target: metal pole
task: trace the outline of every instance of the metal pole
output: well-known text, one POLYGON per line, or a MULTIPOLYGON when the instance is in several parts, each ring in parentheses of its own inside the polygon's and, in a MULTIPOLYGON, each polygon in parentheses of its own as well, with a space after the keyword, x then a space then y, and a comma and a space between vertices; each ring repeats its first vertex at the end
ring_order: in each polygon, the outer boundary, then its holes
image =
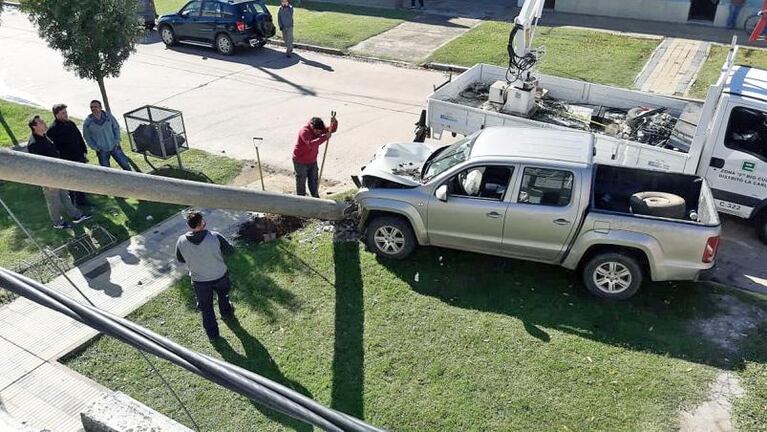
POLYGON ((254 211, 330 220, 344 219, 345 204, 329 200, 303 197, 285 194, 252 190, 150 175, 61 160, 0 148, 0 180, 119 197, 208 208, 254 211))
POLYGON ((253 137, 253 141, 256 153, 260 179, 262 187, 262 191, 265 191, 265 187, 263 174, 260 157, 259 148, 258 144, 256 142, 257 140, 261 142, 263 142, 263 138, 261 137, 253 137))
MULTIPOLYGON (((324 167, 327 154, 330 141, 330 139, 332 136, 332 132, 331 132, 326 143, 325 142, 325 147, 318 180, 318 188, 321 183, 323 175, 324 167)), ((336 117, 336 111, 331 111, 331 124, 332 126, 332 122, 336 117)))

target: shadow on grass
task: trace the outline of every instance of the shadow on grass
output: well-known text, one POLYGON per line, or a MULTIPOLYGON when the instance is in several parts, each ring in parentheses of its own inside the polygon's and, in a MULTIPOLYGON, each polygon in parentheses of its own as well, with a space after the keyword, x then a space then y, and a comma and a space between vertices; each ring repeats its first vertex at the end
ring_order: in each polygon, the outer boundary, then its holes
POLYGON ((364 314, 363 285, 360 265, 359 244, 355 243, 333 243, 333 253, 335 280, 335 336, 332 368, 333 372, 331 407, 360 419, 364 418, 363 396, 364 392, 364 350, 363 346, 364 328, 364 314))
MULTIPOLYGON (((547 342, 552 338, 546 328, 637 351, 650 352, 725 369, 740 370, 746 361, 767 362, 767 350, 734 352, 723 344, 698 332, 696 328, 722 314, 730 314, 734 320, 745 318, 734 315, 722 299, 724 295, 732 295, 751 304, 756 301, 739 292, 727 290, 707 284, 687 282, 646 284, 638 294, 627 302, 603 302, 588 294, 577 279, 577 274, 555 266, 435 248, 421 248, 412 257, 402 262, 380 261, 384 265, 417 293, 436 298, 454 307, 507 315, 519 319, 532 337, 547 342), (419 281, 414 280, 417 272, 419 281)), ((725 332, 720 334, 724 341, 734 336, 725 332)), ((767 303, 761 302, 758 307, 767 310, 767 303)))
MULTIPOLYGON (((226 361, 258 374, 292 389, 308 397, 312 397, 311 393, 300 384, 285 377, 265 347, 254 337, 244 329, 236 318, 224 320, 225 325, 234 333, 242 345, 245 354, 238 353, 223 337, 212 344, 216 350, 226 361)), ((309 432, 313 430, 311 426, 285 415, 263 407, 253 401, 254 406, 267 417, 293 430, 309 432)))
MULTIPOLYGON (((276 306, 281 306, 292 312, 299 311, 301 307, 301 303, 292 292, 281 287, 267 274, 274 271, 289 272, 297 272, 289 254, 281 253, 275 242, 256 246, 248 245, 244 247, 233 256, 227 259, 232 285, 230 297, 233 302, 247 305, 270 322, 275 322, 277 315, 276 306)), ((189 278, 184 278, 179 286, 184 298, 186 307, 191 310, 196 310, 196 299, 189 278)))

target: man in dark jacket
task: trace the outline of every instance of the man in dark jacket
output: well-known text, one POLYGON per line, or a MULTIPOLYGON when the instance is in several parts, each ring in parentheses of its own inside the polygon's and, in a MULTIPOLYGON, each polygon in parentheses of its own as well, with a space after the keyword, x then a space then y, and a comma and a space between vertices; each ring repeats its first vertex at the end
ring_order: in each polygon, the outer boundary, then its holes
POLYGON ((293 151, 293 158, 296 180, 296 190, 298 195, 305 196, 307 179, 310 193, 314 197, 319 197, 318 188, 318 170, 317 159, 319 150, 319 146, 326 142, 332 133, 336 132, 338 124, 334 117, 331 121, 331 128, 326 128, 322 118, 313 117, 309 123, 300 130, 297 141, 293 151))
POLYGON ((214 292, 218 298, 219 309, 222 319, 234 318, 234 308, 229 299, 229 293, 231 286, 228 274, 228 269, 224 261, 224 257, 234 254, 234 248, 220 233, 206 230, 206 224, 201 213, 197 211, 190 211, 186 216, 186 220, 191 231, 179 237, 176 247, 176 255, 178 262, 187 263, 197 301, 197 306, 202 315, 203 327, 210 341, 219 340, 220 334, 213 307, 214 292))
POLYGON ((278 11, 278 25, 282 33, 282 37, 286 47, 286 56, 291 57, 293 49, 293 28, 294 24, 293 17, 293 7, 290 5, 289 0, 281 0, 281 5, 278 11))
MULTIPOLYGON (((63 218, 63 213, 66 212, 72 217, 72 222, 78 224, 91 218, 90 215, 84 214, 73 205, 67 191, 53 188, 43 187, 43 191, 46 201, 49 213, 55 229, 61 229, 70 228, 70 226, 63 218)), ((34 154, 59 159, 61 158, 60 154, 53 142, 47 135, 47 124, 38 116, 36 116, 29 121, 28 125, 32 132, 28 145, 28 152, 34 154)))
MULTIPOLYGON (((68 119, 67 106, 64 104, 55 104, 52 109, 54 120, 53 124, 48 130, 47 135, 54 143, 62 159, 76 162, 87 163, 86 155, 87 153, 87 147, 80 131, 77 127, 75 123, 68 119)), ((75 205, 80 206, 90 206, 87 200, 85 193, 76 191, 70 191, 69 195, 75 205)))

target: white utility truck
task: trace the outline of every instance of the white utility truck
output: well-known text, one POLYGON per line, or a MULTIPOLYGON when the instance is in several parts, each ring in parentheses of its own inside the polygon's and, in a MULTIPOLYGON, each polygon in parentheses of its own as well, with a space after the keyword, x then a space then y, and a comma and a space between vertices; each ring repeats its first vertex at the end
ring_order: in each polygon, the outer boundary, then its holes
MULTIPOLYGON (((762 240, 767 243, 767 70, 734 65, 737 49, 735 37, 718 81, 710 87, 704 102, 624 89, 535 73, 535 65, 544 51, 531 48, 535 27, 541 15, 544 0, 527 0, 516 20, 509 39, 509 68, 478 64, 438 88, 428 98, 426 114, 420 123, 421 131, 430 131, 432 137, 439 139, 444 131, 467 136, 485 127, 498 126, 537 127, 589 131, 597 134, 595 163, 695 174, 706 179, 712 190, 718 211, 753 221, 762 240)), ((545 151, 547 143, 541 142, 541 151, 545 151)))

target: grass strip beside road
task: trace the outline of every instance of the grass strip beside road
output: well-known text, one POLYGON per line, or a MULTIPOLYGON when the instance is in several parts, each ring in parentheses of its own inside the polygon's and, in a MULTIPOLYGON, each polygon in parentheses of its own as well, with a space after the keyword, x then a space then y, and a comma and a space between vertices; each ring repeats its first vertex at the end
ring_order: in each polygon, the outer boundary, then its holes
MULTIPOLYGON (((149 228, 181 210, 183 206, 125 199, 90 194, 90 198, 96 207, 90 211, 93 216, 92 220, 76 227, 74 233, 81 235, 88 226, 97 224, 103 227, 116 237, 118 241, 123 241, 149 228)), ((56 247, 73 238, 73 230, 56 230, 52 229, 41 187, 0 181, 0 195, 43 246, 56 247)), ((208 181, 193 170, 202 173, 215 183, 224 184, 231 182, 239 173, 243 162, 198 150, 190 149, 181 155, 188 172, 164 169, 160 174, 193 180, 208 181)), ((3 209, 0 213, 0 266, 8 267, 38 255, 38 251, 3 209)), ((51 111, 0 100, 0 112, 17 140, 26 145, 29 134, 27 122, 33 115, 40 115, 49 125, 52 119, 51 111)), ((141 156, 130 153, 127 137, 123 137, 122 147, 142 171, 146 172, 150 169, 141 156)), ((0 147, 9 147, 13 140, 0 125, 0 147)), ((8 300, 7 292, 0 289, 0 304, 8 300)), ((88 157, 92 165, 97 163, 94 152, 89 150, 88 157)), ((155 166, 161 166, 164 162, 150 158, 155 166)), ((169 163, 174 164, 176 159, 170 159, 169 163)))
MULTIPOLYGON (((631 87, 634 80, 659 44, 660 40, 631 37, 590 30, 561 27, 553 27, 539 26, 536 31, 533 46, 545 46, 546 52, 538 67, 540 71, 547 74, 580 80, 623 87, 631 87)), ((507 45, 511 24, 491 21, 483 23, 470 30, 465 34, 436 50, 428 61, 471 67, 479 62, 501 66, 508 66, 507 45)))
MULTIPOLYGON (((296 42, 339 49, 346 49, 362 41, 395 27, 405 20, 415 18, 415 13, 406 10, 388 9, 308 1, 304 1, 295 6, 294 17, 294 38, 296 42)), ((186 4, 186 0, 156 0, 156 6, 159 14, 172 13, 177 11, 186 4)), ((267 3, 276 26, 279 1, 269 0, 267 3)), ((280 32, 278 28, 276 37, 280 37, 280 32)))
MULTIPOLYGON (((721 68, 726 60, 729 50, 729 46, 719 45, 712 45, 707 59, 701 67, 689 93, 690 97, 701 99, 705 98, 709 86, 714 84, 719 77, 721 72, 721 68)), ((738 55, 734 64, 753 66, 767 70, 767 50, 743 47, 739 47, 738 55)))
MULTIPOLYGON (((720 370, 740 371, 745 378, 762 372, 767 354, 758 331, 751 329, 745 339, 753 342, 753 350, 736 354, 724 351, 717 340, 701 336, 694 325, 728 313, 721 297, 735 295, 743 302, 765 310, 766 301, 695 283, 651 284, 629 302, 607 303, 595 300, 578 287, 573 274, 556 267, 434 248, 421 249, 405 262, 380 261, 355 243, 333 244, 331 235, 314 225, 286 239, 260 245, 241 245, 229 264, 234 284, 232 295, 238 321, 219 324, 225 341, 210 344, 204 334, 189 281, 185 279, 131 315, 130 319, 193 349, 223 359, 287 385, 325 404, 389 430, 439 431, 468 430, 562 430, 659 431, 677 428, 679 411, 695 406, 707 397, 709 385, 720 370)), ((162 361, 159 368, 184 399, 204 430, 310 431, 307 427, 249 403, 246 399, 162 361)), ((114 390, 122 391, 179 421, 188 421, 171 397, 165 393, 133 350, 114 340, 102 337, 74 358, 67 360, 67 365, 114 390)), ((765 404, 765 396, 757 391, 742 411, 749 412, 765 404)))

